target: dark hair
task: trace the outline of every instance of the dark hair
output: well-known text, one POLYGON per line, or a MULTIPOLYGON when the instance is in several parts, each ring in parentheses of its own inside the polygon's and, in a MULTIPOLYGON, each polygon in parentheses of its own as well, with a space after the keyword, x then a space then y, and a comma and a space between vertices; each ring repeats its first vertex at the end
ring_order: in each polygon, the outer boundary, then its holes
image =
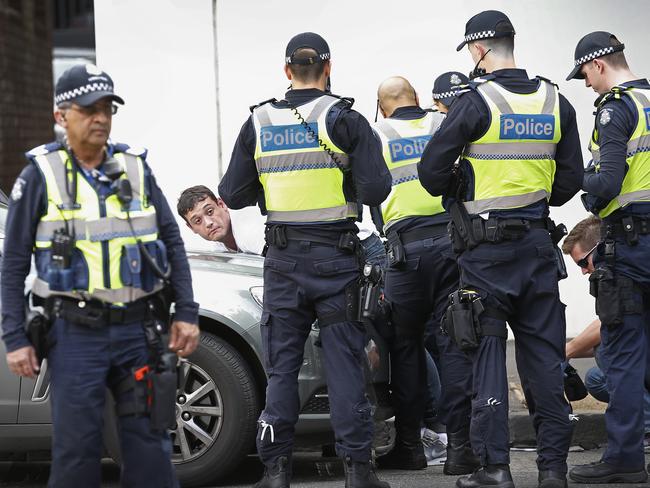
MULTIPOLYGON (((619 51, 606 55, 601 58, 602 59, 613 68, 618 69, 629 69, 627 61, 625 57, 624 51, 619 51)), ((613 34, 610 38, 610 46, 619 46, 622 44, 613 34)))
POLYGON ((595 246, 600 241, 600 235, 601 219, 595 216, 591 216, 580 221, 569 233, 562 244, 562 251, 566 254, 570 254, 574 248, 576 244, 580 244, 583 250, 587 251, 595 246))
MULTIPOLYGON (((288 65, 293 77, 302 82, 316 82, 320 78, 324 71, 326 61, 322 61, 317 63, 305 65, 297 64, 290 64, 288 65)), ((313 49, 309 48, 300 48, 294 53, 293 58, 296 59, 304 59, 316 56, 318 56, 317 52, 313 49)))
POLYGON ((203 185, 198 185, 186 189, 182 192, 178 200, 177 209, 178 214, 187 222, 186 215, 200 202, 208 198, 212 199, 216 203, 218 199, 212 191, 207 187, 203 185))
POLYGON ((497 56, 504 57, 508 57, 513 55, 514 49, 514 36, 505 36, 507 37, 502 37, 482 39, 474 41, 483 45, 487 49, 491 49, 497 56))

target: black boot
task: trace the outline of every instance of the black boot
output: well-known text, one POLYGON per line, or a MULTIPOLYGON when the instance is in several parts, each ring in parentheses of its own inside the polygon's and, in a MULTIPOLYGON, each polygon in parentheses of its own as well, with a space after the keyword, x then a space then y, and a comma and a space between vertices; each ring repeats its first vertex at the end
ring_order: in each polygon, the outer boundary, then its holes
POLYGON ((631 469, 620 468, 602 461, 598 461, 587 465, 576 466, 569 472, 569 476, 572 481, 579 483, 601 484, 618 483, 645 483, 647 479, 647 474, 644 468, 635 470, 631 469))
POLYGON ((495 488, 514 488, 514 484, 510 472, 509 465, 488 465, 482 467, 469 476, 463 476, 457 480, 456 485, 459 488, 480 488, 484 487, 495 488))
POLYGON ((408 442, 401 440, 396 440, 394 447, 386 454, 377 458, 377 464, 379 469, 390 469, 413 470, 418 470, 427 468, 427 462, 423 446, 419 438, 414 442, 408 442))
POLYGON ((374 468, 372 462, 354 462, 347 456, 344 461, 345 477, 345 488, 390 488, 390 485, 386 482, 380 481, 374 471, 374 468))
POLYGON ((447 433, 448 438, 447 451, 447 458, 443 470, 444 474, 449 475, 460 475, 473 473, 480 465, 478 458, 473 453, 470 445, 469 436, 469 429, 465 428, 453 433, 447 433))
POLYGON ((288 458, 285 456, 281 456, 273 464, 265 466, 264 474, 263 478, 254 485, 253 488, 289 488, 290 486, 291 472, 288 458))
POLYGON ((538 478, 538 488, 567 488, 568 484, 567 483, 566 474, 560 472, 549 470, 543 470, 539 471, 538 478))

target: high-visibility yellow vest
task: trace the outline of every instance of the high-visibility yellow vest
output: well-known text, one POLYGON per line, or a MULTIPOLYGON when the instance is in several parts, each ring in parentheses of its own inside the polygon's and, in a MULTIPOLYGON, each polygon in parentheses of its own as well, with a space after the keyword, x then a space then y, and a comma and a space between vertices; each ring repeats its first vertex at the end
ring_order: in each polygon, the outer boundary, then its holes
POLYGON ((94 299, 117 304, 128 303, 158 291, 163 287, 159 280, 155 280, 154 286, 147 290, 133 285, 138 279, 128 285, 123 279, 131 281, 129 277, 146 266, 136 261, 138 256, 136 236, 148 246, 158 244, 158 229, 155 209, 147 200, 144 188, 144 164, 142 158, 127 152, 117 153, 112 156, 122 164, 125 172, 120 178, 128 178, 132 186, 133 198, 129 209, 132 229, 127 220, 127 216, 115 193, 103 199, 81 173, 77 174, 77 188, 76 203, 72 201, 73 176, 76 169, 67 151, 60 149, 50 151, 43 145, 27 153, 29 158, 37 165, 45 180, 47 196, 47 210, 37 226, 35 246, 38 262, 48 263, 55 231, 65 228, 74 238, 72 265, 74 286, 69 290, 55 290, 50 288, 47 269, 39 269, 39 275, 32 288, 34 294, 43 297, 58 295, 68 296, 81 300, 94 299), (129 254, 124 251, 129 245, 134 253, 129 254))
POLYGON ((256 107, 252 117, 256 133, 255 160, 260 181, 264 189, 267 217, 267 222, 323 222, 357 218, 358 208, 356 202, 347 202, 343 189, 343 171, 337 166, 334 157, 344 169, 350 166, 348 155, 334 144, 327 130, 326 117, 331 108, 342 100, 333 96, 323 95, 297 108, 310 130, 305 127, 291 109, 277 107, 269 103, 256 107), (328 148, 329 152, 319 144, 319 140, 328 148))
MULTIPOLYGON (((626 96, 632 101, 638 112, 638 122, 627 144, 626 161, 629 168, 624 178, 619 195, 609 202, 607 206, 598 213, 601 218, 606 217, 619 209, 636 202, 650 202, 650 90, 630 87, 623 87, 617 86, 612 89, 611 94, 601 100, 601 107, 608 99, 626 96)), ((598 130, 595 126, 589 146, 597 172, 600 170, 600 154, 598 142, 598 130)))
POLYGON ((417 165, 429 140, 437 130, 444 119, 444 115, 436 112, 428 112, 423 117, 411 120, 405 120, 390 118, 385 119, 375 124, 375 130, 382 142, 384 159, 392 177, 392 187, 388 198, 382 203, 381 207, 385 230, 395 223, 406 218, 418 216, 433 216, 444 212, 441 196, 435 197, 428 193, 420 184, 417 169, 417 165))
POLYGON ((462 157, 470 163, 474 176, 473 200, 464 203, 470 214, 524 207, 550 197, 556 167, 555 156, 557 144, 561 138, 559 99, 557 88, 546 80, 540 80, 538 90, 529 94, 515 94, 492 80, 479 80, 476 90, 482 97, 490 112, 491 119, 489 128, 484 135, 466 146, 462 157))

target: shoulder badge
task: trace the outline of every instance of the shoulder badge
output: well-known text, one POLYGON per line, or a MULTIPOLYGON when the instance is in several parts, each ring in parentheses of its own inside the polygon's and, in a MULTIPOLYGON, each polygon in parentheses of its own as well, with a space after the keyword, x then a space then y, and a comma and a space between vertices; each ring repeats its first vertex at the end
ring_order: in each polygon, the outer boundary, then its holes
POLYGON ((22 178, 18 177, 15 182, 11 192, 10 197, 13 201, 19 201, 22 197, 24 193, 24 189, 27 182, 22 178))
POLYGON ((612 110, 608 108, 605 108, 600 111, 599 119, 599 123, 602 127, 603 126, 607 125, 611 120, 611 114, 612 110))
POLYGON ((270 99, 265 100, 255 105, 251 105, 249 108, 250 112, 252 113, 254 110, 255 109, 263 105, 268 103, 272 103, 278 101, 274 98, 270 98, 270 99))

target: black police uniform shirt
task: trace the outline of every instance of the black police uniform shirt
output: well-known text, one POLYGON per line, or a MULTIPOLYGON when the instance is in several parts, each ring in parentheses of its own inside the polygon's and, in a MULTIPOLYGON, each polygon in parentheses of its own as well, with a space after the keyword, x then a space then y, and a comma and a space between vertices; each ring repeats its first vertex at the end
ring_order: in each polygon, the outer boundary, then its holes
MULTIPOLYGON (((25 310, 24 299, 25 278, 29 274, 36 231, 40 218, 46 214, 47 208, 46 184, 37 166, 31 163, 24 168, 19 177, 22 181, 22 194, 18 198, 11 197, 6 223, 5 234, 4 258, 2 264, 2 286, 1 291, 3 339, 8 352, 29 345, 24 329, 25 310)), ((175 319, 191 323, 197 323, 198 305, 193 299, 191 275, 184 249, 184 245, 174 216, 148 165, 145 162, 145 191, 156 210, 157 220, 160 235, 167 249, 167 256, 172 270, 171 283, 175 298, 175 319)), ((110 191, 110 183, 101 181, 75 164, 79 177, 87 179, 100 195, 108 195, 110 191)), ((115 152, 123 152, 129 147, 122 144, 107 144, 107 153, 109 157, 115 152)), ((47 145, 47 149, 54 150, 61 148, 60 142, 47 145)), ((98 173, 103 173, 100 165, 98 173)))
MULTIPOLYGON (((447 197, 444 201, 445 205, 449 204, 448 197, 455 196, 454 180, 452 172, 453 163, 460 157, 465 146, 471 141, 479 140, 489 128, 491 115, 487 106, 479 93, 472 89, 459 95, 449 111, 439 130, 431 139, 425 149, 418 167, 420 182, 431 194, 447 197)), ((581 188, 583 169, 583 162, 574 109, 561 93, 559 99, 561 138, 556 149, 556 170, 549 203, 553 206, 561 206, 572 198, 581 188)), ((525 69, 501 69, 493 72, 494 80, 508 90, 520 94, 532 93, 538 89, 538 80, 529 78, 525 69)), ((540 219, 548 217, 548 205, 545 199, 528 206, 516 209, 491 211, 489 215, 504 218, 540 219)), ((470 183, 465 199, 472 199, 472 187, 470 183)))
MULTIPOLYGON (((348 102, 342 101, 331 109, 326 117, 327 129, 333 142, 349 156, 358 201, 370 206, 377 206, 390 194, 391 184, 391 176, 384 161, 380 142, 363 116, 350 108, 348 102)), ((219 195, 229 208, 237 209, 258 204, 265 214, 263 189, 259 179, 254 157, 256 144, 256 133, 251 115, 243 125, 234 147, 229 166, 218 187, 219 195)), ((273 103, 275 107, 300 106, 328 93, 318 89, 297 89, 286 91, 285 100, 273 103)), ((357 228, 351 220, 328 223, 297 223, 304 229, 327 236, 334 232, 350 231, 357 232, 357 228)))
MULTIPOLYGON (((596 212, 604 207, 613 199, 620 194, 624 178, 628 168, 626 160, 627 144, 638 123, 638 111, 631 100, 627 96, 623 96, 619 99, 612 97, 599 108, 596 114, 595 122, 598 132, 598 142, 601 156, 599 173, 595 172, 593 166, 589 167, 583 177, 583 188, 588 194, 585 198, 588 209, 596 212), (608 112, 607 117, 601 117, 604 111, 608 112)), ((606 219, 614 220, 625 215, 645 215, 650 214, 650 203, 633 203, 609 215, 606 219)), ((650 89, 650 85, 646 79, 640 79, 623 83, 622 86, 650 89)), ((596 102, 597 106, 601 97, 596 102)))
MULTIPOLYGON (((444 224, 448 223, 449 217, 447 211, 439 214, 431 216, 423 216, 409 217, 396 222, 390 227, 391 231, 398 232, 398 233, 419 228, 429 227, 433 225, 444 224)), ((396 108, 389 118, 400 120, 412 120, 419 119, 425 116, 427 112, 418 106, 408 106, 396 108)), ((380 216, 373 212, 373 216, 377 215, 376 219, 380 216)))

